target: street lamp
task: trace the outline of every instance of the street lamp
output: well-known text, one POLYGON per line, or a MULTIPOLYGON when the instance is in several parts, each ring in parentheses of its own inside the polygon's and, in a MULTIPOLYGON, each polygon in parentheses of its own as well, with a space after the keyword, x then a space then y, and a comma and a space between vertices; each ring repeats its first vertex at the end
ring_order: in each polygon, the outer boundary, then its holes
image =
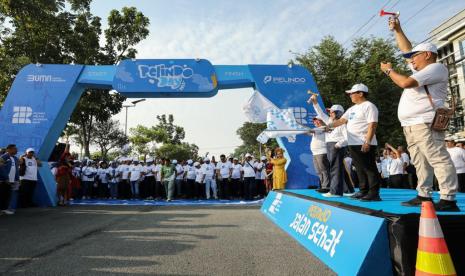
POLYGON ((145 101, 147 99, 140 99, 138 100, 130 102, 133 104, 131 105, 123 105, 122 107, 126 108, 125 109, 125 134, 127 137, 127 124, 128 112, 128 108, 131 107, 135 107, 137 103, 145 101))

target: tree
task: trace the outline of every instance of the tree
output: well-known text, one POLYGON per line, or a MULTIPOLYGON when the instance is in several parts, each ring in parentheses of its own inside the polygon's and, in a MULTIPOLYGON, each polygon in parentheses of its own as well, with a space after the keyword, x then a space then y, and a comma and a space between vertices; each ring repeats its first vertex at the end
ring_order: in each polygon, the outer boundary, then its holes
MULTIPOLYGON (((240 156, 246 153, 250 153, 258 157, 260 153, 260 143, 256 139, 259 134, 266 129, 266 123, 257 123, 245 122, 236 132, 239 136, 243 142, 243 144, 237 148, 236 148, 234 152, 234 156, 240 156)), ((270 139, 267 144, 262 146, 262 154, 264 154, 264 147, 274 148, 278 146, 278 145, 275 139, 270 139)))
POLYGON ((149 128, 138 124, 135 128, 131 128, 130 131, 131 135, 129 139, 133 146, 135 151, 140 155, 147 156, 145 155, 156 153, 151 149, 155 148, 155 143, 160 143, 167 140, 167 133, 162 129, 158 129, 154 127, 149 128))
POLYGON ((198 148, 195 144, 191 144, 184 142, 183 142, 179 144, 165 144, 158 148, 155 152, 156 156, 163 158, 175 159, 180 160, 197 159, 198 155, 198 148))
POLYGON ((93 129, 92 138, 93 143, 99 146, 100 150, 100 156, 104 159, 108 159, 108 152, 112 149, 117 148, 121 148, 128 143, 128 138, 124 133, 119 127, 119 123, 116 121, 109 120, 102 122, 97 122, 93 129))
POLYGON ((157 115, 156 117, 158 121, 158 123, 155 127, 155 129, 166 132, 166 136, 164 140, 159 142, 174 144, 181 144, 181 142, 185 137, 185 133, 184 128, 180 127, 181 126, 174 125, 174 118, 172 114, 169 114, 168 117, 165 114, 161 115, 157 115))
POLYGON ((347 108, 352 104, 344 91, 348 89, 355 83, 365 83, 369 88, 369 100, 377 106, 379 111, 379 121, 376 134, 380 145, 386 142, 399 145, 405 143, 401 128, 397 118, 397 107, 401 93, 401 89, 394 85, 378 68, 381 61, 390 60, 402 73, 406 70, 405 65, 392 41, 379 38, 359 38, 354 40, 350 51, 343 48, 334 38, 329 36, 324 38, 318 45, 312 47, 305 53, 296 55, 296 61, 306 67, 314 76, 325 105, 341 104, 347 108))

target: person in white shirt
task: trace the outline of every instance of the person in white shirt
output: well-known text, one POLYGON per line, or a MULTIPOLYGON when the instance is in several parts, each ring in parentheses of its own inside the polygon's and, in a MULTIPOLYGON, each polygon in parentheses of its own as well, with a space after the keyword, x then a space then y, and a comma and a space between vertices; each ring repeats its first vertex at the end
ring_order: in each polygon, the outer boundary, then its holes
POLYGON ((109 192, 108 185, 107 168, 108 170, 106 161, 100 161, 99 164, 99 168, 97 169, 98 183, 98 197, 100 198, 104 198, 108 197, 109 192))
POLYGON ((464 149, 460 147, 456 147, 456 144, 454 140, 454 137, 450 136, 452 137, 446 137, 447 150, 451 157, 453 163, 456 170, 458 181, 459 186, 458 188, 458 192, 464 193, 465 191, 465 149, 464 149))
MULTIPOLYGON (((350 154, 353 159, 353 163, 356 168, 360 189, 356 194, 351 197, 363 201, 382 201, 379 195, 380 183, 379 175, 376 164, 376 151, 377 141, 375 133, 378 120, 378 110, 374 104, 367 100, 368 92, 368 87, 363 84, 354 84, 351 89, 346 91, 354 105, 349 108, 340 119, 328 124, 329 128, 336 127, 347 123, 347 135, 350 154)), ((331 194, 323 194, 327 196, 335 196, 331 194)))
POLYGON ((201 167, 201 166, 200 162, 195 162, 193 165, 195 169, 194 171, 195 175, 195 181, 194 190, 193 195, 194 193, 194 199, 199 199, 203 198, 204 193, 204 189, 201 188, 204 186, 203 181, 203 174, 204 176, 203 170, 201 167))
POLYGON ((185 167, 186 190, 188 199, 189 198, 193 198, 197 196, 197 192, 195 189, 196 185, 195 183, 196 175, 195 171, 196 169, 194 165, 193 160, 189 159, 186 166, 185 167))
POLYGON ((230 182, 231 178, 231 173, 232 163, 227 160, 225 155, 221 153, 220 158, 220 162, 217 163, 216 168, 218 179, 218 192, 219 198, 224 199, 230 199, 231 193, 231 186, 230 182))
POLYGON ((28 148, 25 155, 23 155, 19 160, 20 174, 19 200, 19 206, 24 207, 33 207, 33 197, 35 189, 37 184, 38 176, 38 167, 41 167, 42 165, 41 161, 35 157, 35 150, 32 148, 28 148), (21 171, 25 172, 21 176, 21 171))
POLYGON ((184 169, 182 165, 183 164, 178 163, 178 161, 176 160, 171 161, 175 164, 175 175, 176 173, 175 180, 176 194, 178 198, 185 196, 185 191, 182 190, 182 185, 184 174, 184 169))
POLYGON ((254 190, 255 182, 255 169, 253 165, 253 157, 251 154, 247 153, 246 152, 245 159, 243 162, 243 168, 242 166, 244 183, 243 185, 244 189, 244 199, 247 200, 252 200, 254 190))
POLYGON ((129 167, 131 162, 131 158, 124 157, 122 160, 122 164, 118 167, 120 181, 118 187, 118 196, 123 199, 130 199, 131 197, 131 186, 129 180, 129 167))
POLYGON ((238 198, 242 196, 241 191, 241 180, 243 172, 242 169, 242 165, 238 162, 238 158, 233 158, 233 163, 231 166, 231 196, 237 198, 238 198))
POLYGON ((113 161, 110 162, 110 166, 111 167, 107 168, 106 172, 109 183, 110 189, 110 198, 115 199, 118 197, 118 181, 119 183, 118 175, 118 171, 117 162, 113 161))
POLYGON ((132 164, 129 168, 129 179, 131 184, 131 188, 132 198, 139 198, 139 184, 143 176, 143 167, 139 164, 139 160, 135 157, 132 162, 132 164))
POLYGON ((163 160, 161 159, 156 159, 156 162, 154 170, 155 182, 155 198, 157 199, 166 198, 166 194, 161 179, 161 168, 162 170, 163 160))
POLYGON ((390 150, 390 158, 387 169, 388 169, 389 173, 389 187, 392 188, 405 188, 407 187, 403 184, 404 178, 403 179, 404 166, 404 161, 401 156, 401 154, 397 149, 390 145, 391 144, 386 143, 384 146, 390 150))
MULTIPOLYGON (((344 124, 333 129, 328 133, 326 135, 325 140, 327 147, 327 156, 329 163, 329 171, 330 175, 329 179, 330 183, 328 187, 319 189, 317 192, 326 193, 325 197, 338 197, 343 195, 344 191, 344 172, 343 159, 346 151, 347 141, 347 134, 346 125, 344 124)), ((336 120, 340 119, 340 118, 344 112, 344 108, 340 105, 333 105, 329 110, 331 115, 329 116, 325 114, 318 103, 317 99, 317 95, 312 95, 308 101, 313 103, 313 107, 319 118, 327 125, 336 120)))
POLYGON ((315 191, 322 193, 326 193, 330 191, 330 163, 328 159, 327 150, 326 136, 328 135, 324 128, 322 118, 318 117, 313 118, 313 123, 316 127, 309 132, 312 137, 310 145, 310 149, 312 153, 313 159, 313 163, 315 170, 319 177, 320 183, 320 187, 315 191))
POLYGON ((380 173, 382 181, 382 185, 384 188, 388 187, 389 181, 389 173, 388 164, 389 164, 391 160, 390 151, 389 149, 384 149, 383 152, 383 157, 381 157, 381 173, 380 173))
POLYGON ((205 183, 205 190, 206 200, 210 199, 210 188, 213 192, 214 199, 218 199, 217 194, 217 188, 215 183, 212 178, 215 178, 215 167, 214 165, 210 163, 210 159, 205 157, 204 161, 204 165, 203 163, 202 168, 203 177, 201 183, 205 183))
POLYGON ((444 107, 448 91, 448 71, 446 66, 437 62, 437 49, 435 45, 428 42, 419 44, 413 48, 402 29, 398 18, 390 18, 389 27, 394 33, 398 45, 404 56, 408 61, 413 72, 412 76, 402 75, 394 70, 391 63, 381 62, 380 68, 396 85, 404 89, 398 107, 398 116, 402 126, 418 179, 417 190, 418 196, 401 204, 405 206, 420 206, 423 201, 432 201, 433 187, 433 172, 437 179, 440 190, 440 200, 435 205, 436 211, 448 211, 455 212, 460 211, 456 203, 455 197, 458 189, 458 181, 454 166, 443 142, 445 135, 444 131, 438 131, 431 128, 436 109, 444 107))
POLYGON ((89 199, 91 198, 93 186, 95 181, 95 177, 98 171, 94 168, 92 160, 88 160, 85 165, 82 169, 82 189, 83 199, 89 199))
POLYGON ((264 173, 266 170, 265 165, 266 165, 265 161, 267 160, 266 156, 261 156, 259 160, 260 161, 255 162, 254 166, 256 171, 255 179, 256 183, 257 192, 256 193, 259 198, 264 198, 266 194, 265 177, 265 173, 264 173))
POLYGON ((156 197, 155 192, 155 188, 156 182, 154 174, 155 168, 154 162, 153 158, 149 158, 145 160, 147 163, 145 169, 144 167, 145 180, 144 178, 145 184, 145 195, 144 195, 147 200, 151 200, 155 198, 156 197))

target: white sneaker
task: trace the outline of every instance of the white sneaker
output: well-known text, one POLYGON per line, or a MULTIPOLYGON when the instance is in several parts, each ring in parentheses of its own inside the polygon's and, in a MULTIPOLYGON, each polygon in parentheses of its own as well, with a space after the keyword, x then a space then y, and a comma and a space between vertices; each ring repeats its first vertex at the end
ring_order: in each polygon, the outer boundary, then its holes
POLYGON ((350 197, 354 195, 356 193, 343 193, 343 196, 346 197, 350 197))
POLYGON ((15 211, 13 210, 3 210, 3 214, 4 213, 7 215, 14 215, 15 213, 15 211))
POLYGON ((340 195, 336 195, 332 194, 329 192, 327 193, 322 194, 322 196, 330 198, 337 198, 341 197, 340 195))

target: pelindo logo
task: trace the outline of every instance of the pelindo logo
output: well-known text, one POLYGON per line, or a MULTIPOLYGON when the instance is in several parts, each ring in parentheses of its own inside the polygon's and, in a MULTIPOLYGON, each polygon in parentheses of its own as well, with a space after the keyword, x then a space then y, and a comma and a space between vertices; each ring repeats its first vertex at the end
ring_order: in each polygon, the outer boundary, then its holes
POLYGON ((169 87, 174 90, 183 90, 185 86, 185 80, 191 78, 194 73, 193 69, 187 66, 174 65, 167 67, 164 63, 163 64, 151 66, 147 65, 138 65, 139 74, 140 78, 144 79, 148 77, 150 83, 154 85, 156 81, 158 87, 169 87))
POLYGON ((32 123, 31 119, 32 113, 32 108, 28 106, 14 106, 13 108, 13 112, 12 123, 15 124, 30 124, 32 123))
POLYGON ((275 84, 304 84, 306 83, 306 79, 303 77, 275 77, 270 75, 266 75, 263 80, 264 84, 272 83, 275 84))

